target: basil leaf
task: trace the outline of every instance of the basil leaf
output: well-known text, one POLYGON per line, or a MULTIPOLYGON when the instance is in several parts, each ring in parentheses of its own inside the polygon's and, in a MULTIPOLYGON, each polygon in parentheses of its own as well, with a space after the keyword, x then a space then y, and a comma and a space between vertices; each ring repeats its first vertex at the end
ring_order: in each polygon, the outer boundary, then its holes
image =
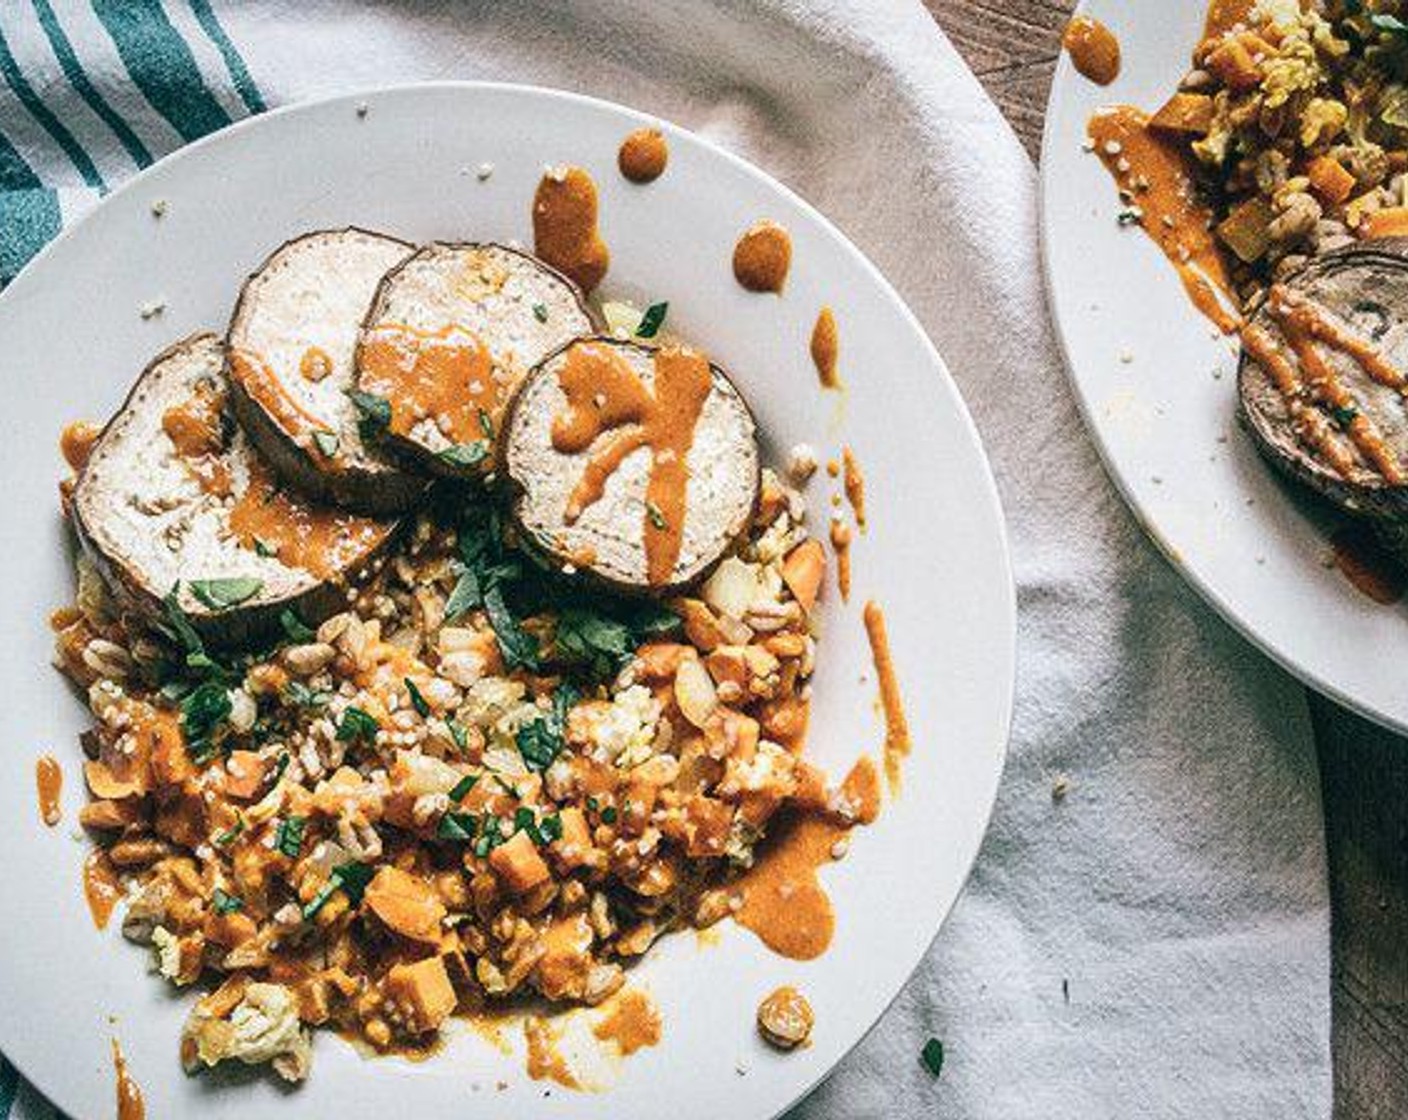
POLYGON ((313 438, 316 446, 324 457, 331 458, 335 456, 340 444, 337 434, 331 431, 319 430, 313 433, 313 438))
POLYGON ((391 423, 392 413, 390 402, 387 398, 358 390, 349 390, 348 395, 359 413, 358 430, 364 440, 373 440, 386 430, 391 423))
POLYGON ((292 815, 280 821, 275 840, 275 848, 290 859, 296 859, 301 851, 306 823, 306 817, 292 815))
POLYGON ((460 576, 445 606, 445 621, 450 622, 482 604, 482 595, 478 575, 473 569, 466 569, 460 576))
POLYGON ((263 580, 251 577, 231 577, 189 581, 191 591, 200 602, 213 610, 224 610, 244 602, 256 595, 263 587, 263 580))
POLYGON ((439 452, 436 457, 441 461, 453 467, 465 469, 475 466, 484 460, 489 452, 489 444, 486 438, 466 444, 456 444, 439 452))
POLYGON ((180 723, 188 753, 198 766, 210 761, 219 751, 215 738, 217 730, 230 716, 233 706, 228 692, 223 685, 216 682, 206 682, 197 687, 182 701, 180 723))
POLYGON ((662 301, 649 306, 643 314, 635 332, 636 337, 643 338, 654 338, 661 328, 668 312, 669 303, 662 301))
POLYGON ((932 1076, 936 1078, 940 1076, 943 1067, 945 1054, 943 1044, 939 1039, 930 1037, 921 1050, 921 1060, 932 1076))
POLYGON ((408 692, 411 703, 415 711, 423 718, 428 717, 431 711, 430 706, 414 681, 407 677, 402 679, 408 692))
POLYGON ((313 641, 316 637, 316 632, 305 624, 295 611, 291 608, 285 608, 280 612, 279 621, 282 629, 289 640, 298 643, 305 643, 313 641))
POLYGON ((448 812, 438 821, 436 833, 438 839, 467 842, 473 840, 479 819, 474 814, 461 812, 448 812))
POLYGON ((223 915, 238 911, 243 909, 243 901, 239 898, 229 894, 219 887, 215 887, 213 892, 212 899, 212 905, 216 914, 223 915))
POLYGON ((458 781, 448 794, 450 801, 457 803, 461 803, 466 795, 472 790, 478 779, 478 775, 467 775, 458 781))
POLYGON ((484 605, 491 626, 494 631, 507 667, 512 669, 521 667, 536 670, 539 666, 538 646, 534 638, 522 630, 505 603, 501 589, 496 585, 485 592, 484 605))
POLYGON ((374 740, 380 728, 376 719, 362 709, 355 707, 348 707, 344 712, 336 732, 336 739, 344 742, 362 739, 370 741, 374 740))

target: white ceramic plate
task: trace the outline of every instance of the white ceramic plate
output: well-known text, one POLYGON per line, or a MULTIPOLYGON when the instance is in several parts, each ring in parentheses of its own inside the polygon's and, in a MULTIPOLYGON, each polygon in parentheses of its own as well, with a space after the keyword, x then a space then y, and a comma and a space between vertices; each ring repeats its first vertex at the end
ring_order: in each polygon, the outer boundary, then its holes
MULTIPOLYGON (((777 1113, 822 1078, 876 1020, 918 962, 959 892, 985 830, 1004 756, 1013 680, 1014 602, 999 505, 979 442, 954 385, 916 321, 873 267, 818 213, 757 170, 683 131, 665 126, 673 152, 667 175, 649 188, 628 185, 614 169, 618 141, 647 118, 608 103, 523 87, 447 84, 393 89, 270 113, 192 146, 140 176, 52 246, 0 298, 0 345, 8 396, 0 415, 8 506, 1 533, 9 591, 0 610, 8 714, 0 779, 0 856, 7 912, 0 924, 0 1049, 73 1117, 112 1116, 114 1086, 108 1039, 118 1036, 153 1117, 466 1116, 766 1117, 777 1113), (176 1046, 187 1004, 144 971, 143 952, 91 927, 78 886, 85 846, 73 835, 82 794, 76 736, 86 723, 81 706, 51 667, 45 613, 71 596, 70 544, 57 512, 57 434, 68 419, 106 416, 150 355, 193 329, 223 327, 242 277, 282 240, 305 230, 356 223, 414 239, 530 239, 529 201, 545 163, 584 165, 598 181, 612 268, 602 294, 670 301, 670 325, 728 367, 756 410, 771 461, 803 439, 830 456, 849 442, 868 473, 872 529, 855 544, 856 585, 850 608, 828 601, 809 752, 836 772, 884 739, 859 605, 872 596, 884 604, 916 744, 902 794, 824 875, 839 912, 835 944, 820 960, 802 965, 771 956, 751 934, 730 925, 714 947, 686 934, 665 940, 632 975, 662 1006, 664 1041, 622 1063, 607 1096, 574 1093, 526 1078, 521 1055, 506 1056, 466 1030, 430 1061, 365 1060, 335 1037, 319 1035, 310 1082, 291 1092, 258 1075, 184 1077, 176 1046), (731 278, 730 253, 737 234, 764 215, 786 224, 796 243, 791 277, 783 298, 746 295, 731 278), (784 981, 800 985, 818 1013, 813 1046, 787 1057, 758 1042, 752 1021, 759 998, 784 981), (822 303, 835 307, 851 394, 840 422, 808 363, 808 332, 822 303), (64 824, 52 831, 38 823, 33 766, 41 750, 65 762, 64 824), (165 300, 163 315, 142 321, 139 306, 165 300), (473 172, 483 162, 495 169, 482 183, 473 172)), ((811 487, 816 521, 824 526, 831 484, 822 473, 811 487)))
POLYGON ((1205 18, 1206 0, 1094 0, 1080 7, 1114 30, 1123 48, 1122 74, 1111 86, 1100 88, 1076 73, 1065 55, 1057 65, 1042 154, 1042 235, 1049 297, 1073 384, 1107 467, 1136 515, 1170 560, 1224 617, 1304 682, 1391 728, 1408 732, 1408 620, 1403 609, 1375 604, 1325 565, 1333 522, 1322 508, 1271 473, 1236 420, 1235 350, 1192 308, 1171 266, 1143 230, 1117 226, 1118 201, 1113 181, 1096 156, 1081 150, 1090 113, 1110 103, 1131 103, 1152 111, 1162 104, 1186 70, 1205 18))

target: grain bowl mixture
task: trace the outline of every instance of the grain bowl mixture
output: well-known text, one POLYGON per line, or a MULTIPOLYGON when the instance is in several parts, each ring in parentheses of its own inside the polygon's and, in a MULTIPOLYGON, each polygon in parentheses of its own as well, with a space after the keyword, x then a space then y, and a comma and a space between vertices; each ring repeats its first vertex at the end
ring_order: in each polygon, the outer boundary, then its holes
POLYGON ((383 1049, 426 1044, 454 1012, 529 993, 554 1002, 597 1004, 623 986, 625 966, 668 929, 711 926, 731 912, 730 877, 748 863, 772 816, 789 803, 847 819, 855 812, 801 756, 815 645, 809 619, 821 578, 821 548, 806 535, 801 497, 765 471, 758 516, 746 540, 692 596, 657 605, 573 589, 526 557, 484 492, 446 488, 407 527, 404 536, 315 631, 287 610, 283 639, 258 652, 229 657, 208 649, 171 595, 164 622, 149 628, 121 612, 89 561, 80 558, 76 604, 56 614, 57 664, 87 696, 95 724, 83 738, 91 800, 81 815, 130 895, 122 933, 151 947, 156 969, 175 986, 218 982, 193 1008, 180 1047, 189 1070, 228 1059, 268 1063, 292 1081, 309 1073, 312 1027, 327 1026, 383 1049))

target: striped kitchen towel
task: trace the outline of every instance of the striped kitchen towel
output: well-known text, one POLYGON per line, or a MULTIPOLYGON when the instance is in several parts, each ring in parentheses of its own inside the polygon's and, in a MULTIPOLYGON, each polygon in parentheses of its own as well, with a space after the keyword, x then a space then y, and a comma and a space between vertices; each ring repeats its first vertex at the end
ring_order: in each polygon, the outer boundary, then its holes
POLYGON ((181 145, 265 108, 263 95, 209 0, 5 0, 0 3, 0 286, 6 282, 63 226, 113 186, 181 145))

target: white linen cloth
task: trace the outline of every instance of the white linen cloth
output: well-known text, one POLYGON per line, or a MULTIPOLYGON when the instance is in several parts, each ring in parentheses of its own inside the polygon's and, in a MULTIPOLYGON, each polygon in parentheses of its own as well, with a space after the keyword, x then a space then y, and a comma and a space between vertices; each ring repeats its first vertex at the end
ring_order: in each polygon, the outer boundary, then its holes
MULTIPOLYGON (((994 820, 970 884, 920 970, 879 1026, 796 1113, 807 1118, 897 1116, 1053 1120, 1068 1117, 1328 1118, 1330 1114, 1328 906, 1318 779, 1304 693, 1219 621, 1156 554, 1114 493, 1082 429, 1054 347, 1039 275, 1035 170, 1005 122, 917 0, 568 2, 390 3, 151 0, 188 43, 197 74, 225 115, 361 87, 420 79, 492 79, 548 84, 618 100, 700 131, 766 168, 833 218, 891 279, 928 329, 968 399, 1001 481, 1021 598, 1020 677, 1012 750, 994 820), (948 1059, 937 1081, 920 1066, 919 1049, 931 1035, 944 1040, 948 1059)), ((131 86, 144 61, 121 43, 134 29, 93 18, 112 4, 52 0, 52 12, 90 80, 155 157, 189 134, 131 86)), ((0 31, 33 92, 70 130, 107 183, 133 170, 132 146, 107 133, 24 4, 0 5, 0 31)), ((13 90, 0 88, 0 130, 34 169, 64 218, 76 211, 86 178, 13 90)), ((12 208, 16 224, 0 224, 0 242, 33 236, 33 212, 12 208)), ((45 1114, 36 1094, 20 1085, 15 1117, 45 1114)))

